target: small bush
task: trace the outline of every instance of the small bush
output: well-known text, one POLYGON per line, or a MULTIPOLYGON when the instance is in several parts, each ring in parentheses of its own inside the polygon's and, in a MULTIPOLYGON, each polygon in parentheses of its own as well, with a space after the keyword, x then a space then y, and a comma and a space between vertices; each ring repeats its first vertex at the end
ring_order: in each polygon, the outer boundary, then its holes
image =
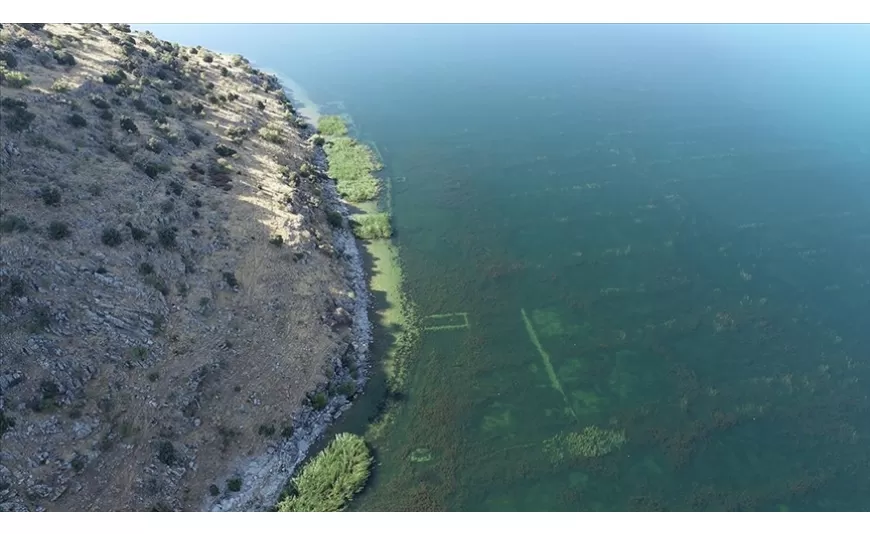
POLYGON ((26 232, 29 228, 29 223, 23 217, 17 216, 0 217, 0 232, 6 233, 17 232, 26 232))
POLYGON ((205 63, 212 63, 214 60, 214 56, 211 54, 206 53, 202 58, 205 63))
POLYGON ((172 100, 170 96, 164 93, 158 96, 158 100, 161 104, 166 105, 170 105, 172 104, 172 100))
POLYGON ((222 66, 221 65, 220 70, 221 75, 225 77, 229 75, 229 71, 226 67, 222 66))
POLYGON ((60 204, 61 200, 61 193, 59 189, 52 187, 43 187, 40 192, 40 196, 45 204, 45 205, 50 206, 56 206, 60 204))
POLYGON ((145 148, 150 151, 158 154, 163 151, 163 146, 161 142, 156 138, 152 136, 146 141, 145 148))
POLYGON ((108 227, 103 230, 101 237, 102 243, 106 245, 111 247, 115 247, 123 243, 123 236, 121 232, 117 229, 113 227, 108 227))
POLYGON ((220 490, 218 486, 215 484, 211 484, 208 489, 210 495, 213 496, 217 496, 220 494, 220 490))
POLYGON ((220 143, 214 147, 214 151, 221 157, 230 157, 236 154, 237 152, 236 150, 224 144, 220 143))
POLYGON ((319 134, 314 134, 310 139, 313 145, 321 147, 325 144, 325 137, 319 134))
POLYGON ((363 489, 370 475, 373 458, 365 442, 361 437, 347 433, 339 433, 331 443, 303 468, 301 473, 290 482, 294 493, 279 503, 277 510, 283 512, 301 512, 312 511, 331 512, 343 510, 354 495, 363 489))
POLYGON ((172 227, 161 227, 158 231, 158 242, 166 248, 171 248, 176 246, 176 234, 177 230, 172 227))
POLYGON ((126 73, 119 69, 115 69, 107 73, 102 75, 103 82, 109 85, 116 86, 120 84, 127 79, 126 73))
POLYGON ((109 122, 113 120, 113 114, 111 111, 107 110, 103 109, 105 110, 101 110, 98 114, 98 118, 105 121, 109 122))
POLYGON ((236 277, 234 273, 230 272, 223 272, 222 275, 227 285, 234 289, 238 288, 239 284, 236 277))
POLYGON ((262 436, 269 437, 273 436, 275 432, 275 426, 270 424, 268 425, 264 424, 259 426, 258 430, 258 434, 262 436))
POLYGON ((391 236, 392 232, 389 215, 386 213, 375 213, 355 216, 351 219, 352 230, 358 238, 367 240, 378 239, 385 239, 391 236))
POLYGON ((66 93, 71 90, 72 86, 67 80, 59 78, 53 82, 50 89, 54 92, 59 93, 66 93))
POLYGON ((58 64, 68 66, 73 66, 77 63, 73 55, 67 51, 57 52, 57 51, 52 55, 58 64))
POLYGON ((272 125, 259 129, 259 135, 265 140, 277 144, 283 144, 284 140, 284 136, 283 133, 279 127, 272 125))
POLYGON ((129 133, 135 134, 139 132, 138 128, 133 120, 129 117, 125 117, 127 116, 121 118, 119 122, 121 129, 129 133))
POLYGON ((240 143, 248 133, 248 129, 241 127, 229 127, 226 132, 228 137, 236 143, 240 143))
POLYGON ((67 118, 67 122, 72 126, 76 128, 81 128, 86 127, 88 123, 84 117, 78 113, 74 113, 67 118))
POLYGON ((260 111, 261 111, 265 110, 266 106, 264 101, 260 100, 258 101, 257 102, 257 106, 260 111))
POLYGON ((242 485, 242 481, 240 477, 236 477, 231 479, 227 480, 227 489, 232 492, 237 492, 241 490, 242 485))
POLYGON ((52 221, 47 228, 47 233, 49 238, 53 240, 60 240, 65 238, 69 236, 71 232, 69 227, 67 223, 58 221, 52 221))
POLYGON ((16 47, 23 50, 33 47, 33 42, 29 39, 25 37, 21 37, 17 39, 11 43, 16 47))
POLYGON ((187 133, 187 139, 191 141, 195 146, 199 147, 203 139, 202 135, 195 131, 191 131, 187 133))
POLYGON ((21 88, 31 84, 30 78, 24 73, 16 71, 8 71, 6 72, 0 73, 0 81, 4 81, 7 86, 14 88, 21 88))
POLYGON ((323 392, 318 392, 314 394, 309 396, 309 402, 311 406, 315 411, 319 411, 325 408, 328 403, 328 399, 327 395, 323 392))
POLYGON ((128 97, 132 94, 133 90, 129 85, 125 84, 121 84, 116 87, 115 92, 118 96, 123 97, 128 97))
POLYGON ((331 210, 327 212, 327 220, 330 225, 336 228, 342 227, 343 220, 343 216, 339 212, 331 210))
POLYGON ((147 238, 148 232, 134 226, 130 223, 127 224, 131 231, 131 236, 134 241, 141 241, 147 238))
POLYGON ((92 95, 88 98, 92 105, 99 109, 109 109, 111 106, 109 102, 104 98, 98 95, 92 95))
POLYGON ((170 467, 176 464, 177 459, 176 452, 173 444, 168 441, 163 441, 159 444, 157 456, 160 461, 170 467))
POLYGON ((191 109, 194 113, 198 115, 204 112, 204 108, 203 104, 199 102, 194 102, 196 103, 192 104, 191 109))
POLYGON ((0 54, 0 58, 5 64, 7 68, 12 69, 16 68, 18 65, 17 59, 14 54, 10 51, 2 51, 0 54))
POLYGON ((5 415, 5 413, 0 409, 0 438, 5 433, 10 430, 14 428, 16 423, 15 419, 10 416, 5 415))
POLYGON ((277 247, 279 247, 283 245, 284 241, 283 236, 279 234, 274 234, 276 235, 271 236, 269 240, 269 243, 277 247))

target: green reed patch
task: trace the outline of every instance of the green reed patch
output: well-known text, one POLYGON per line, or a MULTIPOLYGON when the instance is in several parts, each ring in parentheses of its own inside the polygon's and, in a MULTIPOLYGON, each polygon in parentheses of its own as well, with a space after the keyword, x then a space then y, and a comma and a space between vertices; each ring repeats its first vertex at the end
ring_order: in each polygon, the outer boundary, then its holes
POLYGON ((381 212, 376 213, 357 215, 351 218, 352 229, 354 233, 358 238, 367 240, 380 239, 388 239, 392 234, 392 229, 389 214, 381 212))
POLYGON ((343 433, 337 435, 330 444, 302 469, 301 473, 291 481, 293 493, 279 503, 277 509, 282 512, 330 512, 343 510, 352 497, 363 488, 369 477, 373 459, 370 450, 362 438, 353 434, 343 433))
POLYGON ((321 117, 318 123, 318 129, 323 135, 330 136, 346 136, 348 132, 345 122, 338 115, 326 115, 321 117))

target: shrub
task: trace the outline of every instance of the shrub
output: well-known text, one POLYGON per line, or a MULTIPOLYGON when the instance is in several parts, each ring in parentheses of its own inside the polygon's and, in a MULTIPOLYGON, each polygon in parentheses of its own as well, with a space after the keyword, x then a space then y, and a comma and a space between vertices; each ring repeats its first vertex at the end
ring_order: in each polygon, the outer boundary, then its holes
POLYGON ((234 477, 234 478, 227 480, 227 489, 232 492, 237 492, 241 490, 242 484, 242 480, 238 477, 234 477))
POLYGON ((228 93, 227 95, 227 99, 230 103, 239 99, 239 95, 235 93, 228 93))
POLYGON ((214 60, 214 56, 211 54, 206 53, 202 58, 205 63, 212 63, 214 60))
POLYGON ((92 95, 88 98, 92 105, 99 109, 107 109, 111 107, 110 103, 104 98, 98 95, 92 95))
POLYGON ((20 49, 27 49, 33 47, 33 42, 29 39, 25 37, 21 37, 17 39, 11 43, 16 47, 20 49))
POLYGON ((279 145, 284 142, 284 138, 283 133, 279 127, 274 125, 270 125, 259 130, 259 135, 265 140, 279 145))
POLYGON ((145 148, 150 151, 159 154, 163 149, 162 145, 158 139, 152 136, 146 141, 145 148))
POLYGON ((264 424, 259 426, 258 430, 258 434, 262 436, 269 437, 273 436, 275 432, 275 427, 271 424, 268 425, 264 424))
POLYGON ((125 97, 129 97, 132 93, 132 89, 128 84, 123 84, 116 87, 115 92, 118 96, 125 97))
POLYGON ((204 108, 203 104, 199 102, 195 102, 191 107, 191 109, 196 115, 203 113, 204 109, 204 108))
POLYGON ((156 178, 161 172, 165 172, 169 169, 165 165, 161 163, 151 162, 146 162, 143 167, 143 171, 147 176, 151 178, 156 178))
POLYGON ((59 78, 59 79, 55 80, 51 86, 51 91, 58 93, 67 93, 72 87, 70 83, 67 80, 59 78))
POLYGON ((65 238, 70 235, 70 230, 68 224, 64 222, 56 221, 52 221, 47 228, 47 233, 49 238, 53 240, 60 240, 65 238))
POLYGON ((325 137, 319 134, 314 134, 310 139, 313 145, 322 147, 325 143, 325 137))
POLYGON ((236 143, 240 143, 248 133, 248 129, 241 127, 231 127, 227 129, 227 136, 236 143))
POLYGON ((275 246, 280 247, 284 242, 283 236, 279 234, 274 234, 276 235, 271 236, 269 240, 269 243, 275 246))
POLYGON ((113 227, 108 227, 103 230, 101 237, 102 243, 108 246, 113 247, 120 245, 123 241, 123 236, 119 230, 113 227))
POLYGON ((0 409, 0 438, 5 433, 10 430, 14 428, 16 423, 15 419, 10 416, 5 415, 4 411, 0 409))
POLYGON ((60 204, 61 200, 61 193, 59 189, 52 187, 47 186, 42 188, 40 192, 40 196, 45 204, 45 205, 50 206, 56 206, 60 204))
POLYGON ((227 76, 229 75, 229 72, 227 68, 223 66, 221 66, 220 71, 221 75, 226 77, 227 76))
POLYGON ((109 85, 116 86, 122 83, 127 77, 125 72, 119 69, 115 69, 107 73, 102 75, 103 82, 109 85))
POLYGON ((176 463, 177 459, 176 452, 173 444, 168 441, 163 441, 159 444, 157 456, 160 461, 166 465, 171 467, 176 463))
POLYGON ((339 229, 342 225, 343 217, 339 212, 335 211, 327 211, 327 220, 330 225, 339 229))
POLYGON ((172 100, 170 96, 164 93, 159 95, 158 100, 161 104, 167 105, 171 105, 172 104, 172 100))
POLYGON ((311 406, 315 411, 319 411, 325 408, 328 403, 328 399, 327 395, 323 392, 318 392, 314 394, 309 396, 309 402, 311 406))
POLYGON ((237 152, 236 150, 224 144, 219 143, 214 147, 214 151, 221 157, 230 157, 236 154, 237 152))
POLYGON ((239 284, 236 277, 234 273, 230 272, 223 272, 222 275, 225 281, 231 288, 235 289, 239 287, 239 284))
POLYGON ((125 116, 120 119, 119 123, 122 130, 126 131, 126 132, 135 134, 138 133, 138 128, 132 119, 125 116))
POLYGON ((260 101, 257 101, 257 106, 260 111, 261 111, 265 110, 266 106, 264 102, 262 100, 258 100, 260 101))
POLYGON ((7 217, 0 218, 0 232, 8 233, 15 232, 25 232, 30 228, 27 220, 19 216, 9 216, 7 217))
POLYGON ((129 222, 125 224, 130 228, 131 233, 131 237, 136 241, 141 241, 147 238, 148 232, 134 226, 129 222))
POLYGON ((16 88, 21 88, 31 84, 30 78, 24 73, 16 71, 7 71, 0 74, 0 81, 4 81, 9 87, 16 88))
POLYGON ((10 130, 16 132, 21 131, 27 128, 35 117, 35 115, 27 110, 28 104, 21 100, 8 97, 4 97, 0 102, 0 107, 12 111, 9 113, 0 113, 0 117, 10 130))
POLYGON ((163 226, 158 231, 158 240, 160 244, 166 248, 173 248, 176 244, 176 229, 172 227, 167 227, 163 226))
POLYGON ((191 141, 195 146, 199 147, 203 139, 202 135, 195 131, 191 131, 187 133, 187 139, 191 141))
POLYGON ((210 495, 213 496, 217 496, 220 494, 220 490, 218 486, 215 484, 211 484, 208 489, 210 495))
POLYGON ((80 114, 74 113, 67 118, 67 122, 72 126, 76 128, 82 128, 87 126, 87 122, 85 118, 80 114))
POLYGON ((365 442, 361 437, 347 433, 339 433, 331 443, 303 468, 300 474, 291 481, 293 494, 279 503, 277 510, 283 512, 296 512, 315 511, 330 512, 343 510, 352 497, 362 490, 370 475, 373 458, 365 442))
POLYGON ((113 120, 113 115, 111 111, 104 109, 99 112, 98 117, 102 120, 106 121, 110 121, 113 120))
POLYGON ((77 63, 73 55, 67 51, 63 51, 61 52, 54 52, 53 56, 57 63, 61 65, 69 66, 73 66, 77 63))
POLYGON ((18 65, 17 59, 14 54, 10 51, 2 51, 0 54, 0 59, 5 63, 7 68, 12 69, 16 68, 18 65))

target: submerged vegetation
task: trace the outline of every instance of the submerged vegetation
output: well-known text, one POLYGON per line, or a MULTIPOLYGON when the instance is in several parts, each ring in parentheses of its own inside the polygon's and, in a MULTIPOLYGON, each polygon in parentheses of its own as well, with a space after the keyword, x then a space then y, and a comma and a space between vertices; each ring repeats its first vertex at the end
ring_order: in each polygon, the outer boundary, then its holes
POLYGON ((363 488, 370 475, 372 456, 363 438, 350 433, 342 433, 337 435, 330 444, 302 469, 301 473, 291 481, 291 494, 279 503, 277 510, 283 512, 330 512, 343 510, 351 498, 363 488))
POLYGON ((545 452, 549 455, 554 462, 559 462, 568 458, 596 457, 604 456, 620 448, 626 441, 624 430, 601 429, 595 426, 585 427, 581 432, 561 433, 546 441, 544 445, 545 452))

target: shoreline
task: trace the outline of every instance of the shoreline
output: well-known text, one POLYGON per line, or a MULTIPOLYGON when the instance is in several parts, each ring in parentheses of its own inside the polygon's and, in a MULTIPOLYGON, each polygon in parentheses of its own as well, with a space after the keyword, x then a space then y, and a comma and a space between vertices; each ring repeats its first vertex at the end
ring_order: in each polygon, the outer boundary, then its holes
MULTIPOLYGON (((373 342, 373 326, 368 315, 372 306, 371 291, 366 281, 373 274, 366 271, 361 252, 350 225, 350 203, 343 200, 338 193, 335 180, 328 176, 326 155, 322 147, 314 147, 312 163, 322 181, 326 208, 342 215, 342 226, 335 230, 333 244, 343 260, 347 276, 354 293, 351 307, 352 327, 351 344, 344 353, 333 356, 333 377, 312 393, 319 393, 352 380, 357 386, 353 401, 343 396, 331 396, 325 408, 317 411, 306 405, 293 416, 293 435, 260 456, 247 460, 233 471, 245 482, 241 490, 222 499, 206 498, 202 510, 207 511, 270 511, 276 506, 289 481, 309 457, 309 451, 334 425, 359 395, 363 394, 370 375, 371 367, 370 348, 373 342), (360 370, 355 380, 351 374, 354 369, 360 370)), ((313 135, 317 130, 315 119, 321 117, 317 106, 305 96, 304 89, 292 80, 264 69, 265 73, 275 76, 280 82, 284 93, 307 123, 306 131, 313 135), (299 100, 296 94, 301 94, 304 100, 299 100)), ((362 247, 367 245, 360 239, 362 247)))

